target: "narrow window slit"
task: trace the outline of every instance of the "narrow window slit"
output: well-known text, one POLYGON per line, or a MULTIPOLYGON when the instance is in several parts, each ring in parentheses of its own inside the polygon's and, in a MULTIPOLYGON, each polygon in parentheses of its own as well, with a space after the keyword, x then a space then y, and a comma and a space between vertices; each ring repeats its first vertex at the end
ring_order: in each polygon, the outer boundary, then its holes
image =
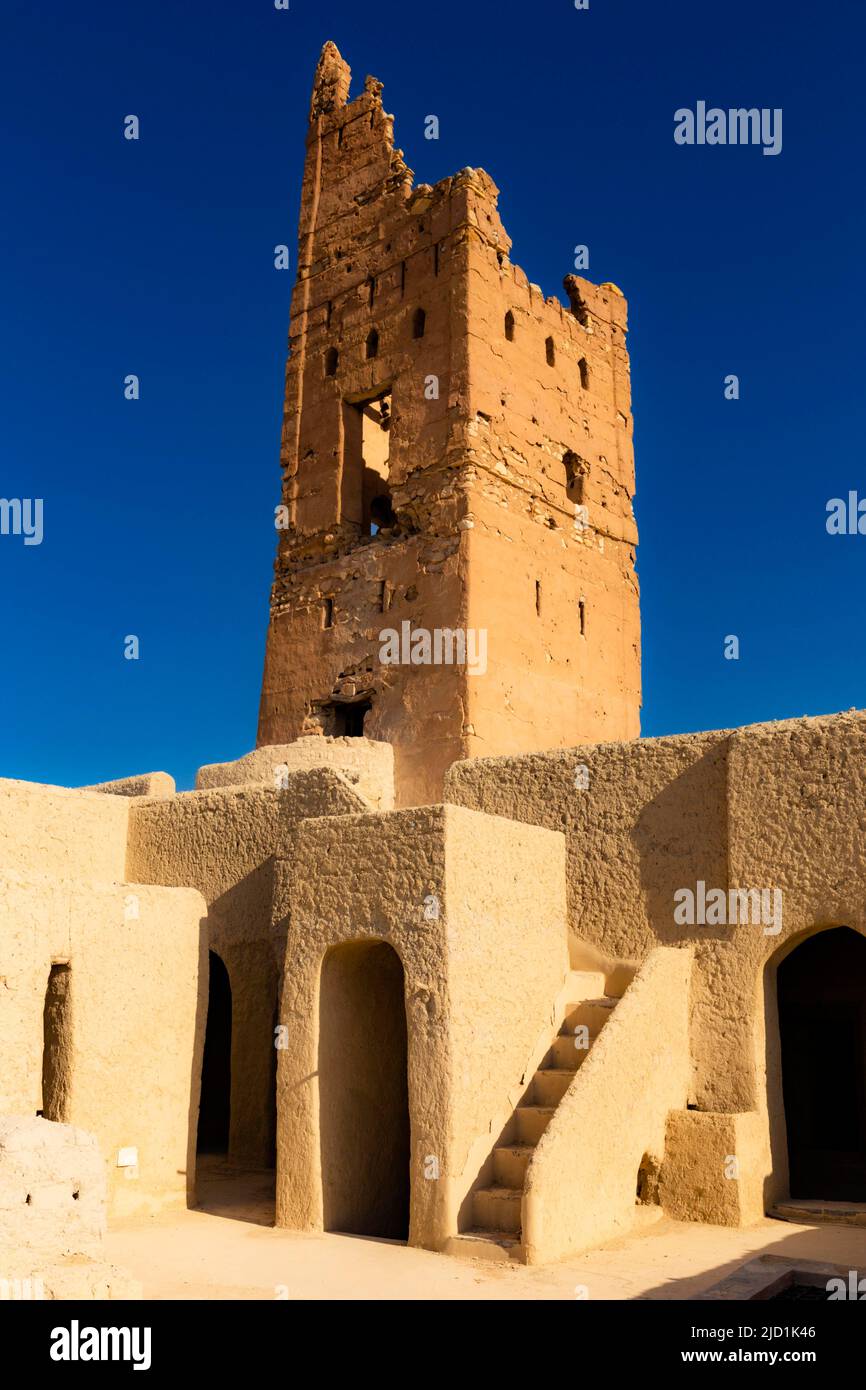
POLYGON ((71 1000, 70 996, 71 970, 68 962, 53 964, 50 969, 44 1002, 43 1021, 42 1095, 42 1114, 45 1119, 61 1123, 66 1122, 72 1079, 71 1069, 72 1065, 71 1000))

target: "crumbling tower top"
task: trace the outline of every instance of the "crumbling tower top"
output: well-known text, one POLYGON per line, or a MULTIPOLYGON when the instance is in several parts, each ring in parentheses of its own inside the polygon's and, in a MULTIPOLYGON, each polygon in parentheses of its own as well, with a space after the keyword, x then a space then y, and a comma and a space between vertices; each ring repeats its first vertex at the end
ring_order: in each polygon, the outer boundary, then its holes
POLYGON ((310 111, 310 121, 346 105, 350 89, 351 69, 342 57, 336 45, 330 39, 323 46, 315 74, 310 111))

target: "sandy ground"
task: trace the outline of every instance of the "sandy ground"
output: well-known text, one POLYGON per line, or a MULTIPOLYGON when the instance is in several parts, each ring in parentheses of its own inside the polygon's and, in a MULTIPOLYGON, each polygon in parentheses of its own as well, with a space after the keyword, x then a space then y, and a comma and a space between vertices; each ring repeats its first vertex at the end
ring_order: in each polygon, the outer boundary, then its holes
POLYGON ((332 1234, 309 1236, 273 1229, 273 1173, 242 1173, 217 1164, 200 1184, 200 1207, 113 1226, 106 1240, 105 1258, 127 1269, 142 1283, 146 1299, 435 1300, 688 1299, 717 1283, 746 1261, 762 1254, 831 1262, 866 1272, 866 1227, 810 1227, 769 1220, 743 1231, 674 1222, 649 1211, 636 1234, 610 1243, 572 1261, 539 1269, 504 1263, 457 1259, 386 1241, 332 1234))

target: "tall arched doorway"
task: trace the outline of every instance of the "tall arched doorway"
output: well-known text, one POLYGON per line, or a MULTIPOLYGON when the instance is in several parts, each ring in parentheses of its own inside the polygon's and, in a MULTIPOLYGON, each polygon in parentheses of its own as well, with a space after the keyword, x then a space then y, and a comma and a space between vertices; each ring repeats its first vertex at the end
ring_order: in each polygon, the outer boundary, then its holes
POLYGON ((846 927, 817 932, 797 947, 778 965, 777 980, 782 1079, 789 1162, 791 1198, 866 1202, 866 938, 846 927))
POLYGON ((228 972, 222 960, 213 952, 209 952, 209 996, 201 1080, 201 1091, 197 1143, 197 1152, 201 1154, 227 1154, 229 1144, 231 1069, 232 999, 228 972))
POLYGON ((409 1148, 410 1138, 407 1073, 407 1034, 403 967, 398 955, 387 942, 350 942, 328 950, 322 965, 319 1022, 319 1080, 321 1161, 325 1230, 398 1239, 408 1238, 409 1208, 409 1148))

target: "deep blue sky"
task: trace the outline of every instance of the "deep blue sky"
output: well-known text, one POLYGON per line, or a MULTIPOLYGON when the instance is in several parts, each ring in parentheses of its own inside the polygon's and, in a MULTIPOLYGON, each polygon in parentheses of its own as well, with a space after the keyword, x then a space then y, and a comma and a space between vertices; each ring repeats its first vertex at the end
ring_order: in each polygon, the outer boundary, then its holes
POLYGON ((254 745, 273 550, 282 381, 292 274, 273 269, 274 244, 294 246, 309 92, 320 46, 332 37, 353 67, 353 95, 373 72, 417 181, 434 182, 468 164, 486 168, 498 183, 514 260, 548 292, 559 292, 576 242, 590 246, 589 279, 616 281, 630 301, 644 652, 643 732, 650 736, 866 705, 863 593, 866 537, 828 537, 826 500, 866 486, 864 459, 864 6, 855 0, 726 0, 593 0, 587 13, 562 0, 534 4, 293 0, 287 14, 266 0, 74 5, 7 1, 4 8, 2 281, 2 497, 44 497, 45 537, 41 547, 0 535, 0 775, 71 784, 161 768, 189 787, 198 764, 235 757, 254 745), (681 148, 673 142, 673 112, 702 99, 719 106, 783 107, 783 153, 772 159, 756 148, 681 148), (141 401, 123 400, 123 377, 141 376, 141 401), (741 660, 722 659, 725 634, 741 637, 741 660), (121 137, 126 114, 141 117, 139 143, 121 137), (723 377, 740 375, 741 400, 724 401, 723 377), (140 661, 123 659, 125 634, 141 637, 140 661), (439 143, 424 140, 424 115, 440 116, 439 143))

